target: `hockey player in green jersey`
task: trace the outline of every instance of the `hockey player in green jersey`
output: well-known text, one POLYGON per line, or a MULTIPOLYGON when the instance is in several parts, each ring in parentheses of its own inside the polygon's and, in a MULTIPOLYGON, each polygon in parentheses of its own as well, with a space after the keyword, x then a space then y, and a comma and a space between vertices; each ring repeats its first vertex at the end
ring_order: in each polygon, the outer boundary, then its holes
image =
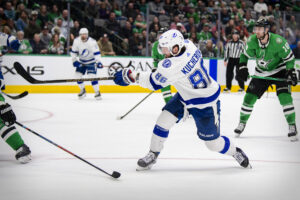
MULTIPOLYGON (((153 43, 152 52, 153 64, 156 69, 158 66, 159 61, 163 60, 165 58, 162 54, 158 52, 158 41, 156 41, 153 43)), ((168 103, 172 97, 171 88, 170 84, 169 86, 166 87, 161 89, 165 103, 168 103)), ((167 28, 161 28, 158 33, 158 38, 164 32, 168 30, 167 28)))
POLYGON ((256 58, 255 75, 263 77, 282 78, 286 79, 288 81, 277 81, 253 78, 250 83, 245 95, 240 114, 240 122, 238 126, 234 131, 237 137, 242 133, 251 114, 255 103, 264 93, 270 85, 276 85, 277 96, 282 107, 286 119, 289 126, 289 131, 288 136, 291 141, 297 141, 297 131, 295 121, 295 111, 293 103, 293 99, 291 93, 291 85, 297 85, 297 76, 294 68, 295 60, 293 53, 290 48, 289 45, 285 39, 279 35, 275 34, 269 32, 269 25, 267 19, 261 18, 256 22, 253 35, 249 37, 244 51, 240 57, 240 66, 237 75, 237 79, 246 81, 249 75, 247 64, 248 58, 256 58))

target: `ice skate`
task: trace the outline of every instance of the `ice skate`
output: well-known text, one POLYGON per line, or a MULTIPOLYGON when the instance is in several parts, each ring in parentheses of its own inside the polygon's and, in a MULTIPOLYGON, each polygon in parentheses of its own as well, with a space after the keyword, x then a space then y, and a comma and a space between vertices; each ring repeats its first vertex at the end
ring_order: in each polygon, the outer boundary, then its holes
POLYGON ((157 156, 158 158, 158 153, 157 153, 150 151, 146 156, 138 160, 137 165, 138 163, 137 171, 150 170, 152 167, 156 162, 157 156))
POLYGON ((78 98, 80 99, 84 99, 82 98, 86 97, 86 91, 84 87, 83 91, 82 89, 78 95, 78 98))
POLYGON ((31 152, 29 148, 26 144, 23 144, 16 152, 15 158, 20 162, 20 163, 25 164, 29 162, 30 162, 31 158, 31 152))
POLYGON ((289 125, 289 131, 288 136, 292 143, 293 142, 298 141, 297 132, 297 130, 296 125, 289 125))
POLYGON ((224 88, 223 92, 226 93, 230 93, 230 89, 226 88, 224 88))
POLYGON ((237 146, 236 151, 236 152, 233 156, 242 167, 247 168, 252 168, 251 164, 250 166, 249 160, 245 153, 239 148, 237 146))
POLYGON ((247 124, 243 123, 240 122, 238 126, 234 131, 235 132, 235 136, 236 138, 240 137, 241 134, 244 130, 246 125, 247 124))
POLYGON ((96 92, 94 97, 95 97, 96 100, 102 100, 102 99, 100 91, 96 92))
POLYGON ((245 92, 243 91, 245 90, 241 88, 236 92, 241 93, 245 92))

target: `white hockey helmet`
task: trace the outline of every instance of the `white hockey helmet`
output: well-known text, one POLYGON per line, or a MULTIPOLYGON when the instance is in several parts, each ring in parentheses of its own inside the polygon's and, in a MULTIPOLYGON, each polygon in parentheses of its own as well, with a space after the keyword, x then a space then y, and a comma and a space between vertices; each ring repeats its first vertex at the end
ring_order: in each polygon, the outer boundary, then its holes
POLYGON ((160 36, 159 41, 159 47, 158 49, 160 53, 162 53, 161 48, 166 47, 167 47, 171 54, 171 55, 175 56, 172 51, 174 46, 176 46, 177 45, 179 49, 178 54, 181 50, 183 46, 184 48, 184 38, 180 31, 176 30, 177 29, 173 29, 165 32, 160 36))
POLYGON ((89 35, 87 34, 89 33, 87 28, 81 28, 79 32, 79 35, 85 34, 89 35))

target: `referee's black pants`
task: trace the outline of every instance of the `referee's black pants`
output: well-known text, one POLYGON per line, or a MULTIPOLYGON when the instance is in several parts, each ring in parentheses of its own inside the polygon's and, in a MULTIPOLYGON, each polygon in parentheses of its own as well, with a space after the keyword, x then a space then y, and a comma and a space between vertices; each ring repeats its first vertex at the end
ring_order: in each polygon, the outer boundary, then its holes
MULTIPOLYGON (((226 87, 229 89, 231 89, 232 85, 232 81, 234 76, 234 69, 236 66, 236 73, 237 75, 239 60, 239 58, 229 58, 228 61, 226 72, 226 87)), ((240 88, 244 89, 244 82, 240 80, 237 80, 240 87, 240 88)))

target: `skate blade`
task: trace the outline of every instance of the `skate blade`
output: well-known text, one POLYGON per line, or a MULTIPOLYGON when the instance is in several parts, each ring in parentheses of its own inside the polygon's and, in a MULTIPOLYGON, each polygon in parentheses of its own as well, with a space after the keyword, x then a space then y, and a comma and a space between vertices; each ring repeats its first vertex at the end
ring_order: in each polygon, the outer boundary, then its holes
POLYGON ((22 163, 20 164, 25 164, 30 162, 32 160, 31 155, 27 155, 27 156, 20 157, 18 160, 18 162, 22 163))
POLYGON ((138 166, 136 169, 136 171, 146 171, 151 169, 153 165, 148 165, 150 166, 144 167, 138 166))
POLYGON ((251 166, 250 162, 246 168, 251 169, 252 169, 252 164, 251 166))
POLYGON ((289 137, 290 141, 293 142, 297 142, 298 141, 298 137, 296 136, 293 136, 289 137))
POLYGON ((79 99, 82 99, 86 97, 86 94, 85 94, 81 96, 78 96, 79 99))
POLYGON ((95 97, 96 100, 102 100, 102 99, 101 95, 100 97, 95 97))
POLYGON ((240 135, 242 134, 235 133, 235 138, 240 138, 240 135))

